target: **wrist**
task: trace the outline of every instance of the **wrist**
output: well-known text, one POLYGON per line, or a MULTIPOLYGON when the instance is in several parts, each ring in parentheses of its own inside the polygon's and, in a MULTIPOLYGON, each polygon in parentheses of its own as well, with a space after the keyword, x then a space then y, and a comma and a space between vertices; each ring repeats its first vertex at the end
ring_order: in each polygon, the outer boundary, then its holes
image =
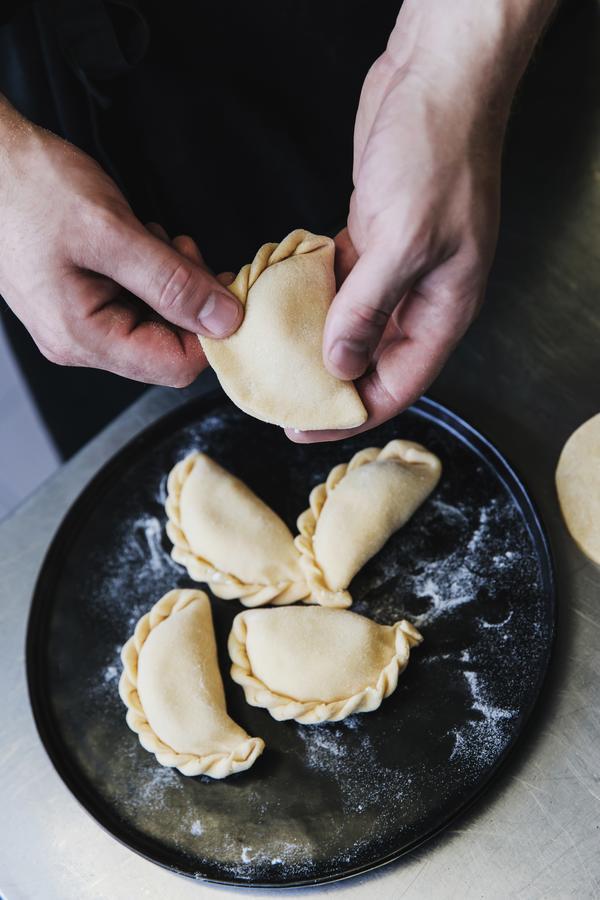
POLYGON ((469 0, 453 0, 452 5, 443 0, 405 0, 386 51, 396 66, 413 75, 432 87, 438 94, 460 106, 464 114, 472 120, 483 115, 503 126, 507 120, 513 96, 538 38, 557 0, 486 0, 480 3, 469 0))

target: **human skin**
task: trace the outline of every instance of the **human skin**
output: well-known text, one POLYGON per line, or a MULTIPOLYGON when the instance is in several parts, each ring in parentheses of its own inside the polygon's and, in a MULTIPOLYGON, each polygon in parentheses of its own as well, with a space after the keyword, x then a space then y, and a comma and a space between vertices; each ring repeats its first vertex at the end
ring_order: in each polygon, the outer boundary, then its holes
MULTIPOLYGON (((555 0, 405 0, 384 54, 374 64, 365 81, 356 120, 353 191, 347 226, 337 237, 336 265, 339 291, 331 307, 324 336, 324 363, 339 378, 355 379, 369 415, 365 424, 354 431, 288 433, 296 441, 332 440, 373 427, 406 407, 428 387, 476 314, 481 303, 496 241, 502 141, 514 91, 555 0)), ((27 121, 0 96, 0 292, 30 332, 43 354, 58 364, 99 367, 141 381, 181 387, 190 383, 207 364, 195 334, 228 335, 239 325, 243 312, 225 288, 232 276, 212 277, 191 237, 179 236, 171 244, 160 226, 141 224, 114 183, 90 157, 63 140, 27 121)))
POLYGON ((432 382, 480 309, 497 239, 502 143, 514 93, 541 31, 554 6, 554 0, 405 0, 385 51, 371 68, 363 86, 355 125, 353 188, 347 225, 335 238, 338 291, 329 312, 324 335, 323 354, 326 367, 340 379, 355 379, 369 417, 362 426, 346 431, 286 432, 296 442, 335 440, 369 429, 389 419, 416 400, 432 382))
POLYGON ((243 316, 241 305, 207 269, 192 240, 182 235, 171 244, 160 226, 145 227, 136 217, 116 185, 93 159, 69 143, 27 121, 0 95, 0 292, 30 333, 40 350, 50 360, 59 364, 100 368, 143 382, 182 387, 192 382, 207 364, 196 336, 197 332, 221 338, 236 330, 243 316))

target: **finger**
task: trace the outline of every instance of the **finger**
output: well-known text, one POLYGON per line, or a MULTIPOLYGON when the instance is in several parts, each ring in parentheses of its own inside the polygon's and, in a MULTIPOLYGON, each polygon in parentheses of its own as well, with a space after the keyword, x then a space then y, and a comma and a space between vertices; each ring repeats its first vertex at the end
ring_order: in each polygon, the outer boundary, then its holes
POLYGON ((99 248, 95 248, 92 268, 109 277, 146 303, 166 320, 191 332, 216 337, 224 337, 235 331, 244 316, 241 304, 209 273, 199 264, 189 259, 176 249, 166 245, 136 222, 118 220, 115 216, 104 226, 99 248))
POLYGON ((356 379, 365 373, 391 314, 409 288, 413 278, 411 273, 401 271, 398 266, 391 266, 388 257, 377 249, 368 248, 359 258, 342 285, 329 310, 324 333, 324 362, 331 373, 344 380, 356 379))
POLYGON ((156 237, 160 239, 167 244, 171 243, 168 234, 161 224, 154 222, 147 222, 146 225, 147 230, 156 237))
POLYGON ((455 304, 436 304, 435 299, 413 290, 401 308, 396 339, 388 343, 378 356, 376 370, 357 381, 357 388, 368 414, 367 420, 360 426, 349 430, 300 432, 288 429, 285 434, 296 443, 309 443, 338 440, 372 429, 396 415, 416 401, 434 380, 471 321, 478 304, 473 299, 458 300, 455 304))
POLYGON ((218 281, 225 286, 229 286, 234 281, 236 277, 233 272, 224 272, 217 275, 218 281))
MULTIPOLYGON (((390 394, 381 378, 380 374, 377 370, 357 381, 357 387, 363 403, 367 412, 367 419, 361 425, 351 429, 314 431, 300 431, 293 429, 285 429, 286 436, 296 443, 317 443, 342 440, 372 429, 398 414, 418 399, 423 393, 429 382, 424 386, 406 384, 401 396, 396 397, 390 394)), ((437 371, 430 376, 432 381, 437 371)))
POLYGON ((108 303, 85 320, 85 330, 79 344, 83 351, 87 350, 83 364, 115 373, 128 378, 146 383, 180 387, 189 385, 205 367, 207 363, 196 335, 160 321, 149 321, 142 318, 133 304, 129 305, 120 300, 108 303))
POLYGON ((315 443, 337 441, 345 439, 374 428, 396 415, 421 396, 422 392, 418 392, 403 406, 390 396, 376 371, 358 380, 357 385, 364 407, 367 411, 367 419, 361 425, 351 429, 312 431, 301 431, 294 429, 285 429, 286 436, 295 443, 315 443))
POLYGON ((344 228, 335 236, 335 267, 336 283, 338 291, 348 275, 358 260, 358 255, 348 232, 348 228, 344 228))
POLYGON ((177 250, 189 259, 200 265, 208 271, 210 271, 196 243, 190 235, 179 235, 174 238, 173 245, 177 250))

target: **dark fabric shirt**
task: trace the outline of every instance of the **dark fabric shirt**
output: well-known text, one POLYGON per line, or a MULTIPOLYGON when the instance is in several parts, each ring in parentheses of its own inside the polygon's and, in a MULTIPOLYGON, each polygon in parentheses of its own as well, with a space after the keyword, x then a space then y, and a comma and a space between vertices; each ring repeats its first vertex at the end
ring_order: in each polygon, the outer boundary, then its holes
MULTIPOLYGON (((0 89, 28 119, 59 134, 89 153, 114 177, 141 221, 158 220, 170 234, 191 233, 214 271, 235 270, 250 259, 261 243, 279 240, 296 226, 333 234, 345 224, 351 188, 353 122, 364 76, 385 45, 401 4, 384 0, 312 0, 205 3, 165 0, 0 0, 0 89)), ((41 356, 16 318, 4 307, 1 314, 41 411, 64 457, 70 455, 143 390, 142 386, 102 372, 54 367, 41 356)))

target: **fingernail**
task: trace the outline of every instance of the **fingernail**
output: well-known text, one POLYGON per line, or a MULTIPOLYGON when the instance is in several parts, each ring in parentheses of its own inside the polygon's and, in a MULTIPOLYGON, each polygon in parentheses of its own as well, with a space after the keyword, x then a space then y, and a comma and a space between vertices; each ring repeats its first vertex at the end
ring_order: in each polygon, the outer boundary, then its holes
POLYGON ((368 348, 364 343, 348 339, 338 340, 333 346, 330 352, 330 361, 343 376, 349 378, 355 378, 363 374, 369 362, 369 352, 368 348))
POLYGON ((216 337, 223 337, 229 335, 234 329, 240 317, 240 304, 229 295, 211 291, 198 315, 198 320, 203 329, 216 337))

